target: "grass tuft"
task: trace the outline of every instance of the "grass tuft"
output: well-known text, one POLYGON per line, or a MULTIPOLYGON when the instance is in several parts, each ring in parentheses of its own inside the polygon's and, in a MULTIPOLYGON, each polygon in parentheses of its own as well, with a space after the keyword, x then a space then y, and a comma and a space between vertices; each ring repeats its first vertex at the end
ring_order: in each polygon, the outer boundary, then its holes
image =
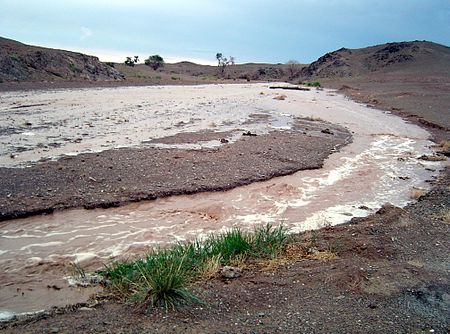
POLYGON ((176 244, 167 249, 157 249, 147 254, 144 258, 133 261, 114 262, 101 273, 111 281, 111 286, 118 295, 132 302, 141 302, 149 308, 161 306, 167 310, 177 308, 183 305, 202 302, 188 289, 189 284, 197 280, 214 277, 218 273, 220 266, 233 264, 237 262, 242 263, 249 259, 275 259, 284 249, 287 243, 287 232, 283 226, 275 227, 270 224, 257 228, 251 233, 244 232, 237 228, 232 229, 217 235, 210 235, 203 241, 196 240, 189 242, 176 244))

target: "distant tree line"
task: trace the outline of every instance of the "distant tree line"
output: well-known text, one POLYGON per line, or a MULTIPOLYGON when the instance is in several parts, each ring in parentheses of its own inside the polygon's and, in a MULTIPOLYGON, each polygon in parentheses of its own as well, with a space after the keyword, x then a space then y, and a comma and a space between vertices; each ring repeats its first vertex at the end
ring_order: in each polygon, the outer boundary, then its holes
MULTIPOLYGON (((150 66, 153 70, 157 70, 159 68, 163 67, 165 63, 163 58, 159 55, 154 55, 148 57, 148 58, 144 60, 145 65, 150 66)), ((134 58, 132 57, 126 57, 124 64, 128 66, 133 67, 139 62, 139 56, 134 56, 134 58)))

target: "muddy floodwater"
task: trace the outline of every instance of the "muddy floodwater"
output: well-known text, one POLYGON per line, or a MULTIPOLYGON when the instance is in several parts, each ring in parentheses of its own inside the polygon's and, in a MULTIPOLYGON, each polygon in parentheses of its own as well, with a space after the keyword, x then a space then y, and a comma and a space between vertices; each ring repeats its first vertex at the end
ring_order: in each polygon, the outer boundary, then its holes
MULTIPOLYGON (((70 276, 74 276, 73 261, 88 270, 98 269, 113 258, 135 257, 153 247, 203 236, 233 227, 251 229, 259 223, 285 224, 293 233, 343 223, 356 216, 366 216, 388 202, 403 207, 411 200, 412 192, 429 187, 427 182, 436 177, 444 163, 420 160, 419 156, 433 154, 428 132, 391 114, 353 102, 330 90, 291 91, 271 90, 268 84, 245 84, 247 85, 167 86, 108 88, 0 93, 0 167, 26 168, 40 160, 55 159, 65 154, 73 155, 84 152, 95 152, 120 147, 144 147, 152 144, 152 140, 178 134, 207 130, 228 132, 240 129, 260 133, 291 128, 295 117, 307 117, 314 121, 320 119, 346 127, 353 134, 353 142, 330 156, 322 169, 303 171, 219 193, 202 193, 186 196, 175 196, 151 201, 135 203, 116 208, 91 210, 75 209, 52 214, 2 222, 0 228, 0 315, 5 319, 15 313, 34 312, 54 306, 83 301, 95 288, 70 287, 70 276), (258 121, 258 115, 263 115, 264 122, 258 121), (284 99, 273 99, 284 94, 284 99)), ((179 144, 180 148, 195 149, 220 145, 219 141, 179 144)), ((171 145, 157 144, 164 148, 171 145)))

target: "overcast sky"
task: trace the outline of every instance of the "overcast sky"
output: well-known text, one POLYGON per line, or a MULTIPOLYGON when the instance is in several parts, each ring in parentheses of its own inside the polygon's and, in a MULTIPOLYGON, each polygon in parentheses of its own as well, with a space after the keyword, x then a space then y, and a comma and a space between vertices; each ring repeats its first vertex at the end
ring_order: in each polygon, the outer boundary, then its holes
POLYGON ((123 61, 126 56, 140 55, 141 59, 153 54, 160 54, 167 61, 192 60, 203 63, 215 63, 215 53, 221 52, 226 56, 234 56, 238 62, 260 62, 283 63, 291 59, 306 63, 313 61, 323 54, 341 47, 356 48, 395 41, 416 40, 428 40, 450 46, 450 0, 238 0, 135 0, 131 1, 101 0, 0 0, 0 36, 18 40, 24 43, 78 51, 99 56, 102 61, 123 61))

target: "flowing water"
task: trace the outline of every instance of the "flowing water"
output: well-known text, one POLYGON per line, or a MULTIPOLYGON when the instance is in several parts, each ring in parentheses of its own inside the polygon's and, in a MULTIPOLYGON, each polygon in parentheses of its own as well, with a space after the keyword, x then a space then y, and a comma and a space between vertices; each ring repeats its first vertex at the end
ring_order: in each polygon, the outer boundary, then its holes
POLYGON ((303 171, 223 192, 178 196, 131 204, 117 208, 90 210, 75 209, 53 214, 9 221, 0 226, 0 315, 6 318, 15 312, 34 312, 50 306, 78 302, 86 299, 93 289, 70 287, 66 276, 74 275, 73 262, 89 270, 98 269, 113 258, 134 257, 153 247, 188 239, 197 238, 232 227, 251 229, 257 224, 282 223, 294 232, 343 223, 355 216, 366 216, 387 202, 404 207, 410 200, 411 192, 416 188, 427 188, 426 181, 435 178, 444 163, 418 160, 419 155, 432 154, 426 131, 386 112, 369 108, 328 90, 294 91, 281 91, 286 100, 274 100, 280 93, 263 84, 182 87, 140 87, 0 93, 0 125, 4 130, 0 136, 0 165, 22 168, 42 158, 54 159, 63 154, 96 151, 122 146, 146 145, 148 140, 185 132, 204 130, 227 131, 239 128, 260 132, 289 128, 294 116, 318 118, 347 127, 353 133, 353 142, 330 156, 322 169, 303 171), (261 114, 267 116, 269 122, 256 122, 252 119, 261 114))

